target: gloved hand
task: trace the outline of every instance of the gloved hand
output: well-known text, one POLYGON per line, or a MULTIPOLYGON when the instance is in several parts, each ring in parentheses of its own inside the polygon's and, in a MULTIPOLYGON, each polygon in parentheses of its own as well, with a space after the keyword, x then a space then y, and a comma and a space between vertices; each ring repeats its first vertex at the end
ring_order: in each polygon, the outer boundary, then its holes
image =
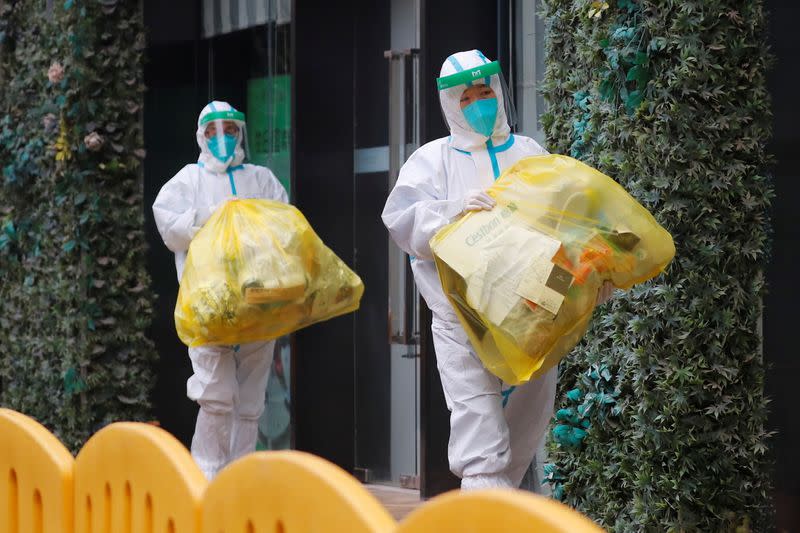
POLYGON ((470 190, 467 195, 463 200, 462 209, 462 213, 468 213, 466 212, 485 210, 489 211, 496 205, 496 201, 484 191, 480 190, 470 190))
POLYGON ((603 305, 609 301, 613 295, 615 288, 612 282, 607 280, 601 286, 598 291, 596 303, 597 306, 603 305))
POLYGON ((195 227, 201 228, 216 211, 226 203, 226 202, 236 198, 233 196, 228 196, 219 202, 210 206, 199 206, 196 211, 195 220, 195 227))

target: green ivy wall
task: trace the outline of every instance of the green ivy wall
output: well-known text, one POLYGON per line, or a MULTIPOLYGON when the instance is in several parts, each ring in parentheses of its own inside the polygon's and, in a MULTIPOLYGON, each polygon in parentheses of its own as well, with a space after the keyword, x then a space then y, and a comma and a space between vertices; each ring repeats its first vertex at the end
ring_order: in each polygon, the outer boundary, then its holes
POLYGON ((597 313, 588 337, 563 365, 547 475, 556 496, 613 531, 769 531, 771 516, 764 368, 759 330, 769 238, 768 210, 772 193, 765 147, 770 137, 770 105, 765 78, 769 64, 762 1, 545 0, 548 41, 545 93, 550 108, 544 122, 551 151, 574 155, 618 180, 673 234, 678 254, 666 274, 619 296, 597 313))
POLYGON ((113 0, 52 2, 25 0, 2 0, 0 8, 0 248, 0 404, 23 412, 41 421, 75 451, 91 433, 113 420, 148 420, 155 352, 145 333, 151 318, 151 295, 145 265, 145 242, 143 233, 141 104, 143 95, 142 58, 145 43, 138 3, 113 0))

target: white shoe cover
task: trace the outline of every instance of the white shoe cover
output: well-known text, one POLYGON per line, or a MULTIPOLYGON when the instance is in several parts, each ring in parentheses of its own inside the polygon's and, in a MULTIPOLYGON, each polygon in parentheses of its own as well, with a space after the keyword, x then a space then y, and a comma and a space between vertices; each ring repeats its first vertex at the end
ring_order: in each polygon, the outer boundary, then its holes
POLYGON ((191 446, 191 455, 209 481, 213 479, 216 475, 229 461, 229 451, 230 447, 233 417, 233 413, 226 413, 222 414, 212 413, 201 407, 198 413, 195 431, 191 446))
POLYGON ((234 422, 232 436, 230 446, 230 463, 247 454, 254 452, 256 447, 258 427, 258 420, 244 420, 237 417, 234 422))

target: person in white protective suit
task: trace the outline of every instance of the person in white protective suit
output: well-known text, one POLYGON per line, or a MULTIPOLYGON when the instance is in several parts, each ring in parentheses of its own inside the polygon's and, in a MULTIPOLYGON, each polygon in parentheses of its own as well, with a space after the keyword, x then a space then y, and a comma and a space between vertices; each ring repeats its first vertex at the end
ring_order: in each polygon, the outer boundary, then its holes
MULTIPOLYGON (((519 486, 543 438, 553 411, 557 372, 555 367, 540 378, 516 387, 509 387, 487 370, 478 358, 441 287, 429 242, 436 232, 468 211, 491 210, 496 203, 485 191, 502 172, 523 157, 547 154, 532 138, 511 134, 514 116, 498 63, 488 61, 479 50, 454 53, 444 62, 437 82, 442 110, 452 135, 428 143, 414 152, 400 170, 398 179, 386 202, 382 218, 396 244, 411 256, 411 264, 417 286, 433 314, 431 327, 437 362, 447 406, 451 413, 448 455, 451 472, 461 478, 461 489, 519 486)), ((610 298, 612 286, 606 285, 600 291, 597 301, 602 302, 610 298)))
MULTIPOLYGON (((215 101, 203 108, 198 119, 196 134, 200 155, 197 164, 188 164, 162 187, 153 205, 155 221, 164 243, 174 253, 179 283, 192 238, 219 207, 231 198, 261 198, 288 202, 287 192, 269 168, 243 163, 247 153, 245 116, 227 103, 215 101)), ((194 373, 187 382, 187 395, 200 406, 191 447, 192 456, 206 476, 211 479, 229 462, 255 449, 259 418, 265 406, 265 390, 273 357, 274 341, 232 346, 203 346, 188 349, 194 373)))

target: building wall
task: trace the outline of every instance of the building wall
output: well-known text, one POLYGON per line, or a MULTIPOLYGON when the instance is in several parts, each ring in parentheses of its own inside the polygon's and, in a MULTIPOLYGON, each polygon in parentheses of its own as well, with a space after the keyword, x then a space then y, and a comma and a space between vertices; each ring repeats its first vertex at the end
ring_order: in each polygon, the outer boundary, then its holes
POLYGON ((800 16, 800 5, 790 0, 767 0, 766 5, 770 13, 770 41, 776 61, 770 77, 770 88, 773 98, 774 127, 771 151, 777 160, 774 169, 775 198, 773 202, 773 256, 768 272, 769 293, 765 301, 764 320, 765 356, 771 366, 767 376, 767 391, 772 400, 770 422, 771 428, 777 432, 772 441, 776 465, 774 478, 778 531, 800 531, 800 420, 797 409, 800 400, 797 395, 797 382, 800 376, 800 359, 794 334, 797 327, 797 310, 800 293, 798 282, 798 266, 800 262, 800 211, 797 206, 800 190, 800 113, 796 96, 800 82, 800 71, 797 67, 800 54, 800 40, 797 36, 796 22, 800 16))
MULTIPOLYGON (((353 92, 355 3, 299 2, 294 3, 293 20, 294 82, 293 171, 297 205, 326 244, 349 265, 353 265, 354 248, 353 215, 354 210, 353 167, 354 128, 353 117, 354 96, 353 92)), ((298 332, 295 337, 294 379, 295 441, 297 448, 329 459, 348 471, 353 471, 355 454, 354 450, 355 418, 354 414, 355 372, 353 352, 354 338, 354 315, 349 314, 298 332)))

